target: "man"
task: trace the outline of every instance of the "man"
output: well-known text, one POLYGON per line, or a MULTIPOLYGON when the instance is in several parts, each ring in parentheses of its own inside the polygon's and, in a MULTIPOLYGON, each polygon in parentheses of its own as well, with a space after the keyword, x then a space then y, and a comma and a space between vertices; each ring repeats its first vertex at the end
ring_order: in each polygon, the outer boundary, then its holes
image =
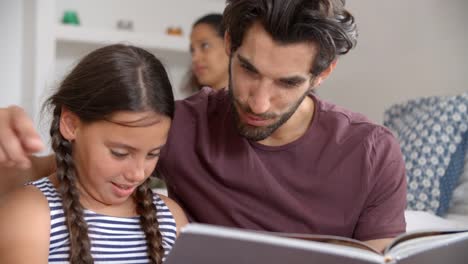
MULTIPOLYGON (((158 170, 167 182, 170 196, 179 202, 193 221, 261 230, 328 234, 352 237, 364 241, 380 250, 395 236, 405 231, 404 209, 406 204, 406 184, 405 169, 398 143, 387 129, 372 123, 365 117, 319 99, 311 93, 335 68, 338 56, 345 54, 355 46, 357 33, 353 16, 344 9, 344 0, 228 0, 224 14, 226 51, 230 58, 230 82, 228 90, 217 92, 207 89, 183 101, 178 102, 169 138, 158 163, 158 170)), ((0 159, 5 165, 30 167, 27 154, 38 149, 31 122, 18 107, 0 110, 0 159)), ((39 171, 50 173, 51 159, 32 158, 32 166, 36 176, 39 171)))

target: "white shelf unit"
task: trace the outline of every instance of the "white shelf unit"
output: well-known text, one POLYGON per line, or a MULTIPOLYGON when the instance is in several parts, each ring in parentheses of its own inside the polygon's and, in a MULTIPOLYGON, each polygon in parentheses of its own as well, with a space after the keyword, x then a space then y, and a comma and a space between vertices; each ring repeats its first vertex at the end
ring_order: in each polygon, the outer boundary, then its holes
POLYGON ((54 35, 54 54, 55 60, 52 64, 54 64, 52 84, 48 86, 57 86, 57 82, 61 80, 71 69, 75 64, 79 58, 95 49, 106 45, 120 43, 132 45, 144 48, 156 55, 163 63, 166 67, 174 89, 175 97, 179 99, 185 96, 180 89, 182 85, 182 80, 185 76, 185 72, 190 64, 189 41, 187 36, 172 36, 164 33, 144 32, 126 31, 114 29, 99 28, 95 28, 88 26, 80 26, 56 24, 54 35))
POLYGON ((56 25, 55 36, 57 42, 73 43, 97 45, 101 45, 117 43, 130 43, 137 46, 148 49, 173 51, 174 52, 179 52, 186 55, 188 52, 189 42, 186 36, 170 36, 172 35, 128 31, 108 30, 88 28, 71 25, 58 25, 56 25))
POLYGON ((25 36, 30 36, 30 40, 25 40, 24 54, 26 64, 30 64, 29 71, 23 82, 26 86, 33 87, 29 91, 29 111, 34 114, 38 114, 39 106, 50 93, 50 89, 56 87, 58 82, 77 60, 92 50, 107 44, 120 43, 125 43, 145 48, 156 55, 165 64, 174 87, 176 98, 184 97, 180 90, 181 82, 189 66, 190 57, 189 50, 189 33, 193 22, 202 15, 213 12, 221 13, 224 7, 224 1, 220 0, 137 0, 30 0, 24 1, 25 36), (80 26, 61 25, 61 18, 66 10, 74 10, 78 15, 80 22, 80 26), (134 22, 134 31, 118 30, 115 25, 119 19, 130 20, 134 22), (166 35, 166 29, 170 26, 178 26, 182 28, 183 36, 166 35))

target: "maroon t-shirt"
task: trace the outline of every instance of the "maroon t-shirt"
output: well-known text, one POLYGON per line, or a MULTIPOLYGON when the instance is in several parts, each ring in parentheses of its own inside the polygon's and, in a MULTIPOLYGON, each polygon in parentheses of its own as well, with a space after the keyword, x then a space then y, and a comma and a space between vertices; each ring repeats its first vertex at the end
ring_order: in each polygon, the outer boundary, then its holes
POLYGON ((246 139, 238 135, 232 113, 230 101, 226 91, 215 92, 207 88, 185 100, 177 102, 175 115, 169 137, 158 164, 158 168, 167 182, 170 196, 182 206, 192 221, 220 225, 270 231, 326 234, 344 236, 364 240, 393 237, 405 231, 404 210, 406 206, 406 180, 404 163, 398 142, 386 128, 372 123, 363 116, 311 96, 315 103, 315 113, 310 127, 302 137, 284 146, 266 146, 246 139))

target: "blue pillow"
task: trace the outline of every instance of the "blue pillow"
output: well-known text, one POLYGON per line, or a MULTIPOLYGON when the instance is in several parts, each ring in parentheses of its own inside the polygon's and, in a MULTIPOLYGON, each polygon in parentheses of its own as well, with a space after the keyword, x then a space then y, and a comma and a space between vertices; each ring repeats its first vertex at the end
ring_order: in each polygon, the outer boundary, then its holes
POLYGON ((385 111, 384 124, 394 132, 400 143, 406 166, 408 186, 407 201, 407 208, 411 210, 426 211, 439 215, 443 215, 448 211, 453 190, 457 186, 459 177, 463 171, 465 152, 468 134, 468 91, 460 95, 447 97, 433 97, 421 98, 392 106, 385 111))

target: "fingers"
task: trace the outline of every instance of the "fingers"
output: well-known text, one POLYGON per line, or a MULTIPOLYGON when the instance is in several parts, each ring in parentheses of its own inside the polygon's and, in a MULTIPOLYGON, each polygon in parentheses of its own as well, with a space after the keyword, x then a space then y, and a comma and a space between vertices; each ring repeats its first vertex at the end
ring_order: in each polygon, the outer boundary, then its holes
POLYGON ((9 161, 7 161, 7 158, 5 153, 3 149, 0 144, 0 164, 2 164, 6 167, 10 167, 14 165, 14 163, 9 161))
POLYGON ((29 154, 35 153, 40 151, 44 148, 44 144, 42 142, 40 137, 36 131, 33 121, 29 118, 25 111, 21 108, 16 106, 11 107, 12 111, 12 118, 11 122, 13 130, 21 143, 21 145, 26 153, 29 154))
POLYGON ((8 167, 17 167, 25 169, 31 167, 31 162, 28 155, 41 150, 44 147, 39 136, 34 129, 32 121, 22 109, 16 106, 15 106, 4 109, 0 109, 0 165, 8 167))
POLYGON ((30 168, 30 162, 28 156, 24 151, 19 140, 13 132, 12 134, 12 130, 7 130, 2 133, 1 138, 2 136, 2 141, 0 142, 1 148, 3 152, 4 157, 4 165, 8 167, 13 167, 30 168))

